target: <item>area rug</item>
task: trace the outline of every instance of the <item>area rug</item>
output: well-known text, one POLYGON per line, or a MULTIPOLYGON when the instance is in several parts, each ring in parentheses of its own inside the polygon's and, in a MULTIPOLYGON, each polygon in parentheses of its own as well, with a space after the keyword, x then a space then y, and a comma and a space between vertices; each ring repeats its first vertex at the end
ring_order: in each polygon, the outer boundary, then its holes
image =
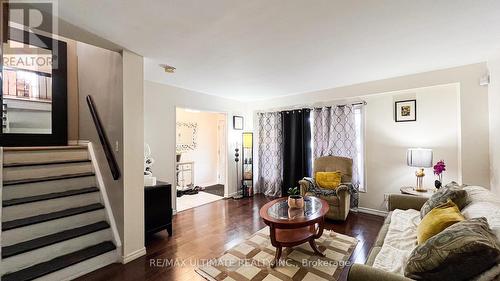
POLYGON ((179 212, 196 207, 223 199, 223 197, 222 197, 201 191, 196 194, 190 195, 183 195, 182 197, 178 197, 177 200, 177 212, 179 212))
POLYGON ((214 195, 220 196, 224 196, 224 185, 220 184, 215 184, 217 185, 206 186, 203 191, 214 195))
POLYGON ((232 248, 218 258, 202 261, 195 271, 209 281, 248 281, 301 280, 305 281, 312 280, 318 281, 327 280, 338 280, 342 271, 358 242, 355 238, 325 230, 322 236, 315 241, 319 250, 324 253, 326 257, 320 257, 314 254, 308 243, 292 248, 284 248, 280 262, 274 269, 269 267, 274 258, 275 248, 271 245, 268 226, 253 235, 248 239, 232 248))

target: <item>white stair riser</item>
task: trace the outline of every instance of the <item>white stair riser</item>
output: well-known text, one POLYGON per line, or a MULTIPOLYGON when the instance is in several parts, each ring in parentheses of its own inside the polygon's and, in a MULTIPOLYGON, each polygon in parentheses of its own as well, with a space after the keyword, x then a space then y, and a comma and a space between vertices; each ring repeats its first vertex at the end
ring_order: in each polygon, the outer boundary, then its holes
POLYGON ((84 148, 80 149, 56 150, 47 150, 25 151, 5 151, 3 164, 14 164, 37 163, 57 162, 62 161, 85 160, 89 159, 88 151, 84 148))
POLYGON ((80 163, 68 163, 62 164, 40 165, 31 166, 11 167, 3 167, 3 180, 6 181, 12 180, 33 179, 55 176, 68 175, 81 173, 92 172, 92 167, 91 162, 84 162, 80 163))
POLYGON ((27 226, 5 231, 2 232, 2 246, 8 246, 56 233, 66 230, 75 228, 95 223, 102 221, 106 221, 106 215, 104 209, 98 210, 68 217, 49 221, 27 226))
POLYGON ((85 177, 81 177, 50 181, 46 181, 22 184, 10 185, 3 187, 3 200, 8 200, 17 198, 21 198, 35 196, 45 194, 61 192, 78 189, 97 186, 96 181, 94 176, 89 176, 85 177))
POLYGON ((30 203, 22 204, 3 208, 2 222, 29 217, 37 215, 60 211, 71 208, 74 208, 101 202, 100 194, 101 193, 97 192, 90 193, 54 199, 41 201, 30 203))
POLYGON ((45 181, 29 183, 9 185, 3 187, 3 200, 8 200, 18 198, 22 198, 51 193, 60 192, 97 186, 95 176, 87 176, 89 177, 84 177, 67 179, 50 181, 45 181))
POLYGON ((36 281, 52 281, 56 280, 61 281, 68 281, 84 275, 91 272, 108 265, 114 263, 118 262, 118 258, 119 258, 117 250, 114 250, 95 257, 65 268, 33 280, 36 281))
POLYGON ((4 275, 4 274, 20 270, 27 267, 53 259, 59 256, 71 253, 96 244, 106 241, 112 240, 112 233, 110 228, 103 230, 58 243, 11 257, 1 260, 1 274, 4 275))

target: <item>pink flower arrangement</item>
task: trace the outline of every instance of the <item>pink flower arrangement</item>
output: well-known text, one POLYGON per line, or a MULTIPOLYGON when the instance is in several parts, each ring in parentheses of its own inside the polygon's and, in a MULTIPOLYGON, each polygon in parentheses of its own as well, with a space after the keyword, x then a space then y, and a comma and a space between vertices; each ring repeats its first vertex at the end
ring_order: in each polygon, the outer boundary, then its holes
POLYGON ((445 171, 446 171, 446 166, 444 162, 444 160, 440 160, 435 164, 433 168, 434 170, 434 174, 439 176, 440 175, 445 171))

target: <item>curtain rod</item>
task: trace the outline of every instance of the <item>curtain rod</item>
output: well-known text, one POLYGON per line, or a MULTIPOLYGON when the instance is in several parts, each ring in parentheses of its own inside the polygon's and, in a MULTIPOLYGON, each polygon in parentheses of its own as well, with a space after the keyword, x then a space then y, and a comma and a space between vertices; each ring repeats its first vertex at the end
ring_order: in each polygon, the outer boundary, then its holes
MULTIPOLYGON (((340 104, 336 105, 331 102, 326 102, 322 104, 330 104, 332 105, 326 105, 322 106, 316 105, 297 105, 289 107, 277 108, 272 108, 274 109, 256 111, 257 114, 262 113, 276 112, 285 111, 295 110, 306 109, 314 110, 315 109, 319 109, 325 107, 330 108, 334 106, 339 107, 343 107, 349 104, 350 103, 340 104)), ((362 100, 362 101, 352 103, 349 105, 367 105, 366 101, 362 100)))

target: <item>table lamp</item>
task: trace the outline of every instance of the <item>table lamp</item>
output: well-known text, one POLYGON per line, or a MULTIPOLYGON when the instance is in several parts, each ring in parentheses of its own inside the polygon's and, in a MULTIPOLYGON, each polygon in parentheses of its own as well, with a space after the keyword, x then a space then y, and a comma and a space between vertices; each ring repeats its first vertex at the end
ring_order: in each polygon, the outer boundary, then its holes
POLYGON ((433 154, 432 149, 414 148, 410 148, 407 152, 407 165, 412 167, 416 167, 418 168, 415 174, 417 178, 417 182, 415 190, 418 191, 427 191, 423 186, 423 178, 425 175, 424 168, 432 167, 433 158, 433 154))

